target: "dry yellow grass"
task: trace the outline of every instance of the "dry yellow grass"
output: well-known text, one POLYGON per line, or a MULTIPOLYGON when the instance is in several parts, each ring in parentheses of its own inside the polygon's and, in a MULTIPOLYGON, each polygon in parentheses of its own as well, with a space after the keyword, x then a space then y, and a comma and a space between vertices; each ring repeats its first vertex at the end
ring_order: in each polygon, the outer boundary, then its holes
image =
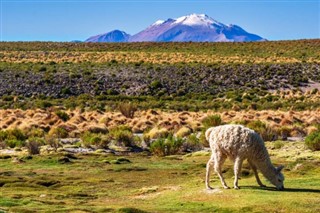
POLYGON ((201 127, 201 120, 205 117, 209 115, 217 114, 221 116, 223 122, 227 123, 243 121, 260 120, 266 123, 276 130, 285 127, 291 131, 293 135, 297 134, 301 131, 309 133, 315 130, 314 126, 320 123, 320 109, 315 110, 297 111, 274 111, 270 110, 256 111, 252 110, 242 111, 234 111, 216 112, 212 111, 202 112, 191 112, 183 113, 179 112, 149 111, 137 111, 133 119, 128 119, 118 112, 81 112, 80 110, 66 111, 70 118, 68 121, 64 122, 54 113, 54 110, 27 110, 11 109, 9 110, 0 110, 0 130, 18 128, 25 130, 29 130, 34 127, 36 128, 49 129, 61 127, 78 133, 92 129, 106 130, 121 125, 126 125, 132 128, 134 132, 142 132, 154 128, 155 134, 162 131, 173 131, 178 132, 183 131, 187 128, 194 132, 199 131, 201 127))
MULTIPOLYGON (((250 62, 255 63, 289 63, 302 62, 302 59, 293 58, 293 57, 270 56, 266 57, 242 56, 222 56, 215 54, 206 53, 200 54, 199 53, 195 54, 182 52, 175 52, 177 53, 169 52, 120 52, 76 52, 50 51, 46 52, 40 51, 0 51, 2 57, 1 61, 6 62, 23 63, 30 62, 34 63, 39 62, 47 63, 52 62, 60 63, 67 62, 77 63, 86 62, 104 63, 113 60, 123 63, 138 62, 143 61, 148 63, 161 64, 173 64, 182 62, 187 63, 197 62, 198 63, 246 63, 250 62)), ((319 58, 311 58, 306 62, 320 62, 319 58)))

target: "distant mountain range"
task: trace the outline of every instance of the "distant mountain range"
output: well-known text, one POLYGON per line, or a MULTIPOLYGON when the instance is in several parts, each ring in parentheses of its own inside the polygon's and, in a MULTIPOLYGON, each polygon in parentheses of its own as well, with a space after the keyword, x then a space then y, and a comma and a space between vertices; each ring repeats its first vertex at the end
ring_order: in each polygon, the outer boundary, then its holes
POLYGON ((233 42, 256 41, 264 41, 267 40, 257 35, 253 34, 247 32, 239 26, 235 25, 225 25, 204 14, 191 14, 176 19, 158 20, 144 30, 132 36, 123 31, 116 30, 103 34, 93 36, 87 39, 85 42, 142 42, 146 41, 159 42, 186 42, 190 41, 197 42, 233 42))

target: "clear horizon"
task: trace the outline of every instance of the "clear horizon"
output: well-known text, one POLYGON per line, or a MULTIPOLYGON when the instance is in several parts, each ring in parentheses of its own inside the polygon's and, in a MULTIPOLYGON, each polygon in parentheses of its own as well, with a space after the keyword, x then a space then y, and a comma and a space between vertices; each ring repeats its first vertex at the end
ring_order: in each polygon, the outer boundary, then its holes
POLYGON ((318 0, 293 1, 279 0, 243 0, 211 1, 207 0, 203 1, 157 0, 120 0, 116 1, 112 0, 68 0, 64 1, 58 0, 35 0, 31 1, 13 0, 1 0, 1 26, 0 41, 61 41, 84 40, 91 36, 108 32, 118 29, 132 35, 141 31, 159 19, 165 20, 169 18, 175 18, 194 13, 201 14, 206 14, 216 20, 227 25, 232 24, 238 25, 248 32, 258 35, 269 40, 282 40, 313 39, 320 38, 320 4, 318 0))

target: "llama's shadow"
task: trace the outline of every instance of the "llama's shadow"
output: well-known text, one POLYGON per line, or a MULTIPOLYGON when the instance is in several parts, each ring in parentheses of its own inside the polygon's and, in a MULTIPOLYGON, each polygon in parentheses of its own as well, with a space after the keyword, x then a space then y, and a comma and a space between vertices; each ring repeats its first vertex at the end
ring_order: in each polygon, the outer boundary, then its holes
MULTIPOLYGON (((282 191, 285 192, 299 192, 316 193, 320 193, 320 189, 314 189, 298 188, 286 188, 282 191)), ((253 189, 258 190, 275 191, 279 191, 274 187, 267 187, 251 186, 240 186, 241 189, 253 189)), ((280 191, 278 192, 283 192, 281 191, 280 191)))

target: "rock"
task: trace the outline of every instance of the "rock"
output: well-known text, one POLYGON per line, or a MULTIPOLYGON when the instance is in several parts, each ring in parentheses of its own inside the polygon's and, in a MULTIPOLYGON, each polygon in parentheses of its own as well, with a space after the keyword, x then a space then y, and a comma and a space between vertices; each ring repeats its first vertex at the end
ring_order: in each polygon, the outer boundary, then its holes
POLYGON ((58 140, 60 141, 59 142, 63 144, 74 144, 78 142, 81 142, 81 139, 77 138, 62 138, 58 140))

